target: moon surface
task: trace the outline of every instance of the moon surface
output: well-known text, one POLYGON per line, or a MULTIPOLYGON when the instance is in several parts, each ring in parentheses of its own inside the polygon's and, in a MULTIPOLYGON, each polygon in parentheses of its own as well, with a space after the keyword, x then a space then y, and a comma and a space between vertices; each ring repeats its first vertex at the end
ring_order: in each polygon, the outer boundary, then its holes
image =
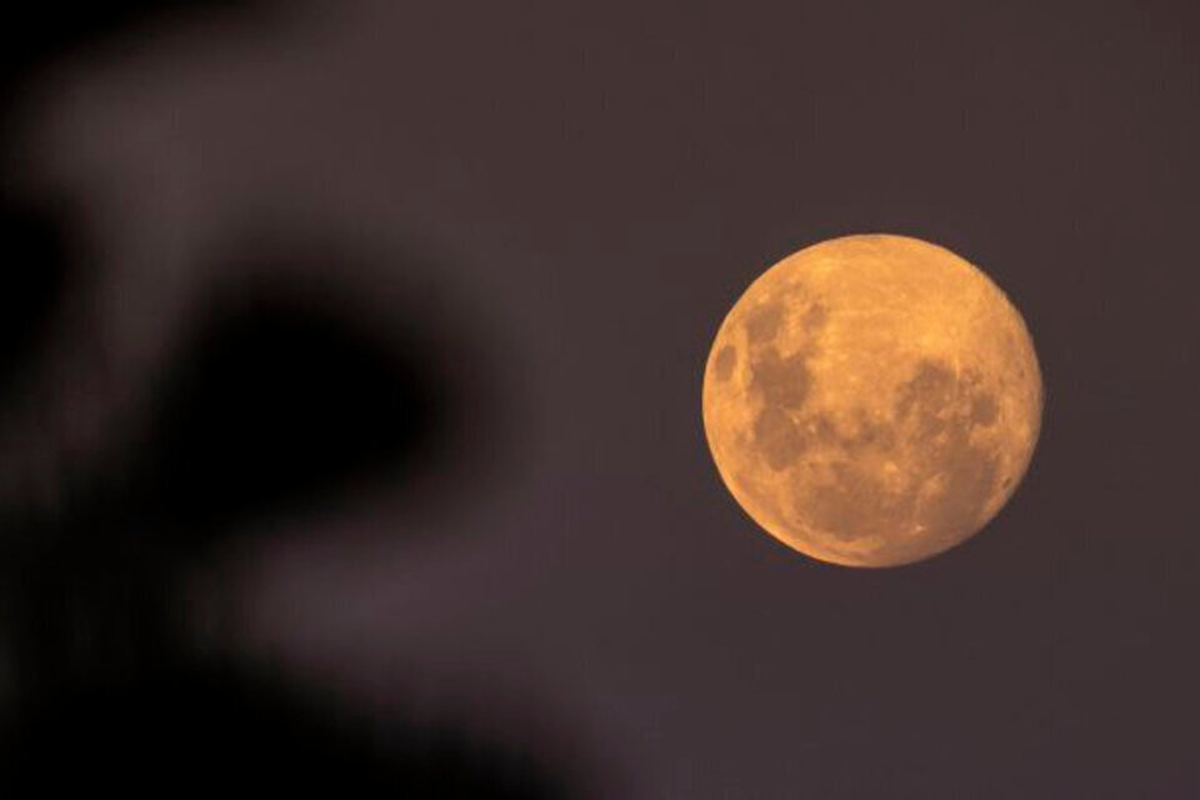
POLYGON ((703 387, 703 417, 708 443, 723 481, 739 504, 760 526, 787 545, 816 559, 848 566, 885 567, 920 561, 957 545, 983 528, 1010 498, 1029 464, 1039 434, 1042 404, 1041 376, 1032 340, 1022 318, 1001 289, 976 267, 943 247, 903 235, 852 235, 822 242, 785 258, 754 281, 723 320, 707 361, 703 387))

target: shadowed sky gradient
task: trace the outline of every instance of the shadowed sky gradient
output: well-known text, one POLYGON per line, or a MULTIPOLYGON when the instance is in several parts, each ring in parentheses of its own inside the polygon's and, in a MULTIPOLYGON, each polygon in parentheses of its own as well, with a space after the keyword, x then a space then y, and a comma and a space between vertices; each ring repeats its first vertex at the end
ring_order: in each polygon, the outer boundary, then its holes
POLYGON ((42 372, 30 370, 30 385, 61 387, 46 403, 5 402, 7 424, 67 445, 5 444, 13 453, 54 453, 93 494, 127 498, 108 524, 187 542, 172 556, 191 609, 225 608, 221 630, 190 622, 184 639, 337 691, 365 714, 450 720, 490 740, 510 740, 581 776, 579 792, 636 797, 989 798, 1187 797, 1200 793, 1197 609, 1200 605, 1200 541, 1195 534, 1197 218, 1200 193, 1200 15, 1185 2, 565 2, 404 4, 378 1, 198 15, 180 10, 110 35, 26 77, 20 103, 8 111, 10 173, 21 197, 68 198, 81 213, 84 277, 68 285, 42 372), (849 570, 806 559, 756 530, 722 486, 704 442, 699 403, 703 366, 720 320, 748 283, 785 254, 833 235, 883 230, 939 242, 989 272, 1027 319, 1047 391, 1041 440, 1020 490, 985 532, 938 558, 892 571, 849 570), (288 308, 369 332, 372 364, 395 357, 396 380, 325 344, 306 373, 303 353, 273 356, 304 324, 237 322, 260 362, 204 327, 262 306, 276 285, 288 308), (384 448, 346 449, 335 422, 368 444, 395 433, 378 398, 408 398, 436 433, 391 473, 384 448), (322 454, 375 471, 328 497, 312 487, 334 483, 322 454), (236 419, 239 385, 265 391, 252 411, 285 427, 236 419), (166 489, 137 471, 179 452, 166 489), (221 387, 167 381, 193 367, 221 387), (58 411, 34 426, 23 405, 58 411), (209 534, 200 549, 190 528, 202 516, 209 534), (357 405, 340 387, 374 394, 357 405), (196 403, 171 405, 175 385, 196 403))

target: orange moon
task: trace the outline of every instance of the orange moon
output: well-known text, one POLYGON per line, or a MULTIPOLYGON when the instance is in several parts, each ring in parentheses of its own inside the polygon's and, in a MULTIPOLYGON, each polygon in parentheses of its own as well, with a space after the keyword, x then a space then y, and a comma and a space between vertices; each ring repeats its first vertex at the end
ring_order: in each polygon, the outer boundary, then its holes
POLYGON ((968 261, 937 245, 903 235, 852 235, 821 242, 783 259, 755 280, 727 314, 714 340, 704 374, 702 409, 707 440, 720 475, 734 498, 758 525, 787 545, 818 560, 855 567, 887 567, 923 560, 957 545, 981 530, 1009 500, 1028 467, 1039 434, 1042 405, 1041 376, 1031 336, 1019 312, 995 283, 968 261))

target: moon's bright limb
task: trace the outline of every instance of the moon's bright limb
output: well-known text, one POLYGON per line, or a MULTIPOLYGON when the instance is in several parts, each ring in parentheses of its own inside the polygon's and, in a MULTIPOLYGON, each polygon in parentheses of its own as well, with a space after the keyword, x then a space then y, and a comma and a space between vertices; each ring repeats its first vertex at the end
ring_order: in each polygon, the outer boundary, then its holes
POLYGON ((793 548, 821 560, 850 566, 883 567, 918 561, 948 549, 978 532, 1009 499, 1026 470, 1038 437, 1042 403, 1041 378, 1032 340, 1018 310, 984 273, 950 251, 918 239, 892 235, 856 235, 824 241, 787 257, 754 281, 726 317, 713 343, 704 376, 703 417, 709 445, 724 483, 746 512, 767 531, 793 548))

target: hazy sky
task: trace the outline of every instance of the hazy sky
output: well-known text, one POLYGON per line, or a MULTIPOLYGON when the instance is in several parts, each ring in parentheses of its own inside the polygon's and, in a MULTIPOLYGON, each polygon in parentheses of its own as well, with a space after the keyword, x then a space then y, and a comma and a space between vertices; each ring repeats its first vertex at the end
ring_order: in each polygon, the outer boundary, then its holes
MULTIPOLYGON (((591 789, 610 781, 625 797, 1188 797, 1200 793, 1200 544, 1193 509, 1197 425, 1195 222, 1200 211, 1200 22, 1192 3, 1148 2, 306 3, 198 18, 179 12, 89 45, 29 81, 11 118, 14 186, 68 198, 81 208, 86 278, 54 325, 53 386, 39 445, 95 476, 113 473, 110 453, 141 452, 139 418, 165 407, 163 370, 185 353, 195 327, 248 297, 297 297, 332 325, 366 331, 381 351, 446 380, 419 426, 445 425, 398 478, 322 501, 319 491, 278 495, 263 514, 230 513, 205 523, 220 534, 187 573, 200 618, 207 601, 236 609, 233 632, 199 632, 246 659, 269 654, 300 680, 337 687, 365 710, 444 718, 581 765, 591 789), (744 286, 777 259, 801 246, 842 233, 890 231, 940 242, 986 270, 1025 315, 1039 354, 1047 395, 1042 437, 1023 485, 1001 515, 979 536, 938 558, 902 569, 862 572, 810 561, 757 531, 722 487, 703 441, 700 378, 714 331, 744 286)), ((184 520, 220 506, 225 459, 251 494, 304 449, 307 436, 334 453, 340 425, 360 412, 344 397, 296 420, 295 434, 208 452, 163 503, 184 520)), ((322 398, 348 394, 374 409, 354 434, 368 438, 386 406, 334 348, 310 364, 302 347, 293 367, 322 398)), ((236 410, 257 369, 230 372, 222 402, 236 410)), ((258 413, 306 400, 283 392, 258 413)))

